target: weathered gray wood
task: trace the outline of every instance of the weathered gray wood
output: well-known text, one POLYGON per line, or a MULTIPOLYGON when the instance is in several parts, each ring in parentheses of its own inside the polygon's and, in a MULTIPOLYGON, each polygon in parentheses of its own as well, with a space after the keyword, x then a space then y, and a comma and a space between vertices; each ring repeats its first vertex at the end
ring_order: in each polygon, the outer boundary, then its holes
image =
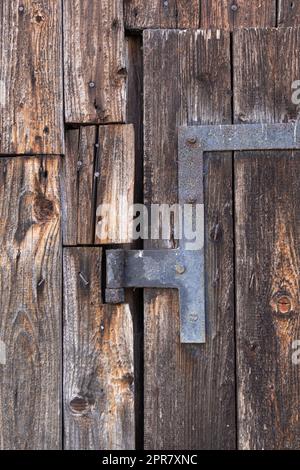
POLYGON ((0 256, 1 260, 0 273, 0 338, 6 345, 6 365, 0 365, 1 372, 0 389, 0 448, 13 450, 44 449, 59 449, 61 445, 61 427, 60 404, 61 376, 61 250, 60 223, 59 168, 59 158, 17 158, 0 160, 0 256))
POLYGON ((300 24, 300 4, 299 0, 278 0, 278 26, 296 26, 300 24))
MULTIPOLYGON (((299 416, 298 410, 300 395, 298 366, 292 363, 293 343, 300 336, 299 268, 300 264, 299 221, 299 152, 266 152, 237 154, 235 159, 236 191, 235 207, 236 217, 236 247, 237 343, 238 411, 239 445, 240 449, 294 449, 300 447, 299 416)), ((274 30, 253 30, 239 31, 234 34, 235 121, 270 122, 293 119, 298 114, 288 95, 287 77, 299 76, 299 60, 295 51, 300 47, 299 30, 274 30)))
POLYGON ((125 118, 125 92, 127 71, 125 61, 125 43, 123 19, 123 2, 119 0, 64 0, 64 67, 65 89, 65 119, 67 123, 104 123, 123 122, 125 118))
POLYGON ((97 203, 95 241, 100 244, 123 243, 130 243, 132 240, 132 234, 133 226, 129 211, 134 201, 134 169, 135 163, 134 140, 134 129, 133 125, 112 125, 99 127, 99 158, 97 164, 97 172, 99 173, 97 191, 97 203), (101 206, 104 209, 102 213, 98 211, 101 206))
POLYGON ((95 164, 95 158, 98 129, 96 126, 86 126, 79 129, 70 129, 66 131, 66 154, 63 160, 62 185, 63 213, 63 241, 64 245, 93 244, 94 240, 95 206, 95 202, 96 181, 94 168, 95 164))
POLYGON ((200 7, 199 0, 169 0, 165 1, 159 0, 124 0, 125 16, 125 27, 130 30, 141 30, 151 28, 198 28, 199 26, 200 7))
MULTIPOLYGON (((234 320, 233 291, 232 196, 232 162, 228 155, 206 156, 205 198, 209 202, 206 206, 207 272, 207 343, 203 345, 181 345, 179 337, 179 315, 177 294, 171 291, 146 290, 145 295, 145 448, 150 449, 182 449, 235 448, 234 320)), ((228 33, 207 31, 188 32, 170 31, 144 31, 145 113, 145 197, 147 203, 177 203, 177 126, 198 123, 231 123, 230 37, 228 33)), ((174 240, 166 243, 151 243, 151 246, 174 246, 174 240)))
POLYGON ((64 440, 66 449, 114 450, 135 449, 134 410, 133 334, 131 314, 128 305, 113 306, 101 305, 101 248, 65 248, 64 253, 64 440))
POLYGON ((0 6, 0 154, 60 154, 64 152, 63 115, 62 67, 61 21, 62 23, 61 0, 44 0, 37 2, 33 0, 2 0, 0 6))
POLYGON ((201 3, 201 28, 216 28, 230 30, 237 28, 248 27, 261 27, 276 26, 276 0, 221 0, 203 0, 201 3))

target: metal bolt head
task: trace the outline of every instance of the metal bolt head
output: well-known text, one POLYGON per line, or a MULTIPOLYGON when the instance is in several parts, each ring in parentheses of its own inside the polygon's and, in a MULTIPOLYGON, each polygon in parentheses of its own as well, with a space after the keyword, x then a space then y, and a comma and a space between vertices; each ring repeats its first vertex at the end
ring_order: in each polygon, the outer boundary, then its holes
POLYGON ((183 265, 177 264, 176 267, 176 273, 180 275, 185 274, 183 273, 187 270, 186 269, 183 265))
POLYGON ((91 81, 89 83, 89 87, 91 88, 95 88, 95 82, 91 81))
POLYGON ((18 8, 19 12, 23 12, 24 10, 24 6, 22 5, 21 4, 18 8))
POLYGON ((187 144, 190 145, 195 145, 197 142, 197 138, 195 137, 189 137, 187 140, 187 144))
POLYGON ((277 302, 277 306, 278 312, 282 314, 286 314, 290 312, 291 310, 291 300, 286 296, 282 296, 278 298, 277 302))
POLYGON ((231 10, 235 12, 236 11, 238 10, 238 6, 236 4, 232 4, 234 5, 231 5, 231 10))

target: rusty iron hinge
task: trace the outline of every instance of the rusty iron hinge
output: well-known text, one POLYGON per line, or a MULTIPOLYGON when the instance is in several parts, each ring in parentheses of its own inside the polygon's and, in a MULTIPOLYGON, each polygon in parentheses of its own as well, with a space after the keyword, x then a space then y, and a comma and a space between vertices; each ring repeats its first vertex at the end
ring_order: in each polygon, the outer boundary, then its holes
MULTIPOLYGON (((184 237, 179 243, 179 249, 127 250, 108 250, 107 255, 107 280, 106 303, 117 303, 124 302, 124 288, 175 288, 179 290, 180 308, 180 337, 182 343, 205 343, 205 278, 204 245, 196 250, 188 250, 188 242, 184 237)), ((179 204, 204 205, 203 175, 203 152, 241 151, 248 150, 291 150, 300 148, 300 129, 296 123, 283 123, 281 124, 259 124, 195 126, 181 127, 179 131, 178 160, 178 172, 179 204)), ((203 221, 203 241, 204 239, 204 219, 203 221)))

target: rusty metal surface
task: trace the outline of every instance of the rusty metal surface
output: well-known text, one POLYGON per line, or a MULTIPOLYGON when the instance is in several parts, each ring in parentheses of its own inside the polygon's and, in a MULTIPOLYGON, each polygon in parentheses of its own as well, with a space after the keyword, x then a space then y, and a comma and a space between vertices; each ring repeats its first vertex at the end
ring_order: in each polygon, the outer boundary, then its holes
MULTIPOLYGON (((191 241, 185 238, 184 231, 178 249, 135 250, 111 250, 107 252, 107 279, 106 302, 116 303, 124 301, 124 288, 175 288, 179 290, 180 306, 180 320, 181 328, 180 335, 182 343, 205 343, 205 288, 204 221, 203 158, 204 152, 223 151, 282 149, 300 149, 300 129, 295 122, 286 124, 266 124, 197 126, 181 127, 179 131, 178 162, 178 186, 179 202, 182 209, 185 205, 202 206, 201 217, 196 219, 201 229, 201 242, 198 250, 190 249, 191 241)), ((183 228, 185 223, 185 211, 183 211, 183 228)))
POLYGON ((181 321, 181 341, 184 343, 201 343, 205 341, 204 308, 200 308, 204 298, 201 288, 201 275, 203 271, 203 250, 193 251, 180 248, 173 250, 166 249, 148 250, 109 250, 107 253, 107 278, 106 301, 109 301, 110 291, 114 291, 118 288, 173 288, 179 290, 181 321), (121 281, 117 287, 115 272, 120 269, 121 264, 120 259, 124 261, 122 275, 117 278, 121 281))
POLYGON ((232 151, 255 150, 269 150, 300 149, 300 127, 298 122, 292 122, 290 123, 268 124, 213 125, 180 127, 179 132, 179 146, 180 152, 184 152, 192 148, 194 152, 232 151))

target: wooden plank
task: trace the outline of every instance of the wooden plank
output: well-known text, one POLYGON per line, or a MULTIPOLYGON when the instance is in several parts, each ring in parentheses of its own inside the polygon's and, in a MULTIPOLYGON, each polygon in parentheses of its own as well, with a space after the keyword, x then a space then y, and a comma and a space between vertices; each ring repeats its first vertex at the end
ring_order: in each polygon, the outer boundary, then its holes
POLYGON ((299 80, 300 74, 300 59, 298 51, 299 51, 300 37, 300 27, 294 27, 292 28, 282 28, 277 34, 277 54, 276 63, 277 65, 275 87, 275 122, 281 122, 298 121, 300 116, 300 107, 292 102, 292 93, 295 91, 292 88, 292 83, 297 80, 299 80))
POLYGON ((111 450, 134 449, 135 442, 134 415, 133 335, 131 314, 128 305, 113 306, 101 305, 101 248, 65 248, 64 253, 64 423, 65 427, 64 436, 65 449, 111 450))
POLYGON ((132 239, 133 224, 129 217, 129 210, 134 201, 134 129, 133 125, 114 125, 110 126, 104 126, 99 128, 99 158, 97 164, 97 170, 99 174, 97 190, 97 202, 96 225, 95 237, 96 243, 102 244, 121 243, 130 243, 132 239), (98 210, 102 207, 101 211, 98 210))
POLYGON ((236 1, 228 0, 205 0, 201 2, 201 28, 216 28, 230 30, 243 27, 261 27, 276 26, 276 0, 240 0, 236 1))
POLYGON ((159 0, 144 1, 138 0, 124 0, 125 16, 125 28, 131 30, 141 30, 149 28, 199 28, 200 5, 199 0, 169 0, 165 1, 159 0))
POLYGON ((67 123, 104 123, 123 122, 125 118, 125 100, 126 78, 127 73, 125 61, 125 44, 123 18, 123 2, 119 0, 91 0, 87 1, 77 0, 64 0, 64 66, 65 88, 65 119, 67 123))
POLYGON ((0 276, 0 306, 1 310, 0 327, 0 338, 6 346, 6 364, 1 364, 0 399, 0 448, 12 450, 45 449, 59 449, 61 445, 60 393, 61 385, 60 369, 61 347, 61 248, 60 225, 59 168, 59 158, 17 158, 0 160, 0 255, 1 259, 0 276))
MULTIPOLYGON (((203 345, 181 345, 179 338, 179 315, 177 294, 169 290, 145 290, 145 449, 226 449, 235 447, 235 408, 233 270, 232 221, 232 163, 230 155, 207 156, 205 164, 207 173, 205 183, 207 204, 206 215, 206 228, 207 250, 206 256, 207 282, 207 343, 203 345)), ((186 124, 231 123, 230 33, 206 31, 144 31, 145 116, 145 197, 147 204, 167 202, 171 204, 177 202, 177 126, 186 124)), ((147 245, 173 247, 172 238, 169 243, 153 242, 147 245)))
POLYGON ((94 238, 95 210, 95 200, 96 182, 94 173, 95 159, 95 147, 97 140, 98 128, 95 126, 86 126, 79 129, 70 129, 66 131, 66 154, 63 160, 62 185, 63 231, 63 243, 70 246, 80 244, 93 244, 94 238))
POLYGON ((236 123, 274 122, 274 111, 275 93, 274 78, 276 71, 276 58, 274 52, 274 44, 276 44, 276 31, 270 29, 266 30, 254 29, 250 29, 235 33, 233 46, 234 50, 234 118, 236 123), (253 51, 258 51, 254 58, 253 51), (259 42, 262 45, 257 50, 259 42), (248 82, 248 86, 244 85, 248 82))
POLYGON ((300 5, 299 1, 295 0, 294 1, 288 0, 278 0, 278 26, 282 26, 286 27, 291 26, 296 26, 300 24, 300 5))
MULTIPOLYGON (((293 341, 298 339, 300 332, 299 311, 300 307, 299 298, 299 214, 297 210, 299 203, 299 152, 282 152, 271 151, 255 153, 247 152, 236 155, 235 163, 236 185, 236 253, 237 331, 238 418, 239 428, 239 448, 244 449, 299 449, 300 441, 298 406, 300 395, 298 367, 292 363, 293 341)), ((234 33, 235 121, 239 121, 242 114, 244 121, 271 122, 295 118, 295 107, 287 97, 286 70, 291 76, 300 72, 294 48, 299 49, 299 31, 278 29, 280 30, 241 31, 234 33), (257 106, 257 102, 262 102, 262 107, 257 106)))
POLYGON ((0 59, 1 63, 0 74, 0 154, 64 154, 63 113, 61 24, 62 20, 61 4, 60 0, 45 0, 38 2, 31 0, 2 0, 0 7, 0 59))

